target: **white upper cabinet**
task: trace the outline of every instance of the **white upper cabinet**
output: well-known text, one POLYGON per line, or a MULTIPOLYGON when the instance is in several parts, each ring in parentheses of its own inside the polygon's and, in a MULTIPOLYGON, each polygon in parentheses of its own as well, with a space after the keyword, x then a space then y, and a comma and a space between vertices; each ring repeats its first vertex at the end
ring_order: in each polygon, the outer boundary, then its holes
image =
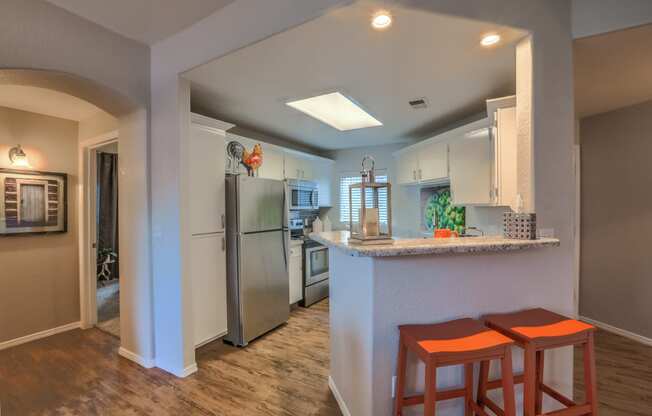
POLYGON ((417 175, 420 182, 439 182, 447 179, 449 174, 448 146, 447 143, 437 142, 430 142, 419 148, 418 153, 418 173, 417 175))
POLYGON ((282 180, 284 179, 284 156, 283 152, 273 148, 266 144, 260 143, 263 150, 263 163, 258 171, 258 175, 263 178, 282 180))
POLYGON ((332 205, 331 189, 334 170, 333 162, 329 161, 315 160, 313 166, 314 181, 317 182, 318 188, 319 207, 331 207, 332 205))
POLYGON ((224 232, 224 222, 225 168, 224 146, 225 135, 224 131, 209 124, 218 125, 223 128, 228 128, 232 125, 194 115, 189 141, 190 161, 190 182, 189 187, 190 209, 190 234, 202 234, 220 232, 224 232))
POLYGON ((292 153, 286 152, 285 155, 285 178, 292 179, 298 179, 313 180, 313 173, 312 160, 296 155, 292 153))
POLYGON ((411 148, 399 153, 396 157, 396 168, 397 172, 396 176, 398 184, 416 184, 418 181, 418 168, 419 170, 417 148, 411 148))
POLYGON ((451 197, 453 205, 490 205, 493 201, 492 194, 493 146, 490 131, 487 127, 483 133, 476 133, 468 137, 461 137, 456 140, 452 140, 449 145, 451 197))
POLYGON ((509 206, 516 211, 517 207, 517 180, 518 176, 517 165, 517 141, 516 118, 516 107, 509 107, 507 108, 498 108, 493 116, 495 121, 493 127, 495 159, 494 186, 495 205, 504 206, 509 206))

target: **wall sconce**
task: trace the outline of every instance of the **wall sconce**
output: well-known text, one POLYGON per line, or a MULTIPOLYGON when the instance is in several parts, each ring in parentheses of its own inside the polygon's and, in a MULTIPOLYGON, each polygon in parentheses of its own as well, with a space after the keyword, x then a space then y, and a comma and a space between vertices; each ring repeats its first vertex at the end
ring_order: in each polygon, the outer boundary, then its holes
POLYGON ((17 145, 9 150, 9 158, 13 167, 29 167, 29 162, 25 153, 20 145, 17 145))

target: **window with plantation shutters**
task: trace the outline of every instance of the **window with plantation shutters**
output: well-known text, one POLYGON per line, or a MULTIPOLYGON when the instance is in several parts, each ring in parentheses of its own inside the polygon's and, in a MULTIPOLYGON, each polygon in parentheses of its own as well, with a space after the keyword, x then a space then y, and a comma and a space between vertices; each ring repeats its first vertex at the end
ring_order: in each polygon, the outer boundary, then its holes
MULTIPOLYGON (((349 186, 361 182, 361 175, 344 175, 340 177, 339 187, 340 205, 340 222, 344 224, 349 224, 349 186)), ((379 190, 379 219, 382 224, 387 224, 387 191, 386 188, 379 190)), ((359 211, 361 206, 360 193, 359 189, 355 189, 352 196, 352 200, 353 208, 352 213, 354 222, 358 221, 359 211)), ((388 182, 387 174, 376 173, 376 182, 388 182)), ((366 206, 372 206, 371 196, 371 192, 365 195, 367 199, 366 206)))

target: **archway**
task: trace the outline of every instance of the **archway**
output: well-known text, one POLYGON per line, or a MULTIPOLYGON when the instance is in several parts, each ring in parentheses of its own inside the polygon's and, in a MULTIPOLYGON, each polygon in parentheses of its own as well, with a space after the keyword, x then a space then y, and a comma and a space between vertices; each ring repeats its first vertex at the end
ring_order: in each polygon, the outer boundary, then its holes
MULTIPOLYGON (((43 88, 66 94, 88 102, 118 119, 118 133, 121 156, 119 172, 119 209, 121 213, 118 226, 121 251, 121 275, 123 279, 120 298, 121 308, 121 341, 120 354, 146 367, 154 366, 153 344, 152 287, 150 267, 150 244, 149 207, 147 138, 148 134, 148 109, 121 93, 92 80, 62 71, 26 69, 0 69, 0 85, 16 85, 43 88)), ((84 218, 84 210, 80 208, 78 217, 80 230, 79 249, 79 277, 80 287, 79 296, 80 304, 79 321, 82 328, 89 328, 89 284, 90 277, 84 264, 89 253, 90 241, 84 225, 88 223, 88 218, 84 218)), ((77 194, 78 205, 86 198, 85 188, 81 182, 76 189, 68 189, 77 194)), ((84 161, 79 160, 80 167, 84 161)))

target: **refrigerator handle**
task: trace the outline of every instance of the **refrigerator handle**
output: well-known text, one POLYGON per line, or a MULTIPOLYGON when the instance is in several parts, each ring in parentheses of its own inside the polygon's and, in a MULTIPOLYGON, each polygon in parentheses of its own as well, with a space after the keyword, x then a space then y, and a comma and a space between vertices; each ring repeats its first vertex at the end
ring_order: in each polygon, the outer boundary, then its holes
POLYGON ((282 233, 281 231, 282 238, 283 254, 286 270, 289 271, 289 261, 288 257, 289 245, 289 234, 286 238, 286 233, 290 234, 289 233, 289 229, 288 218, 289 217, 287 203, 287 184, 288 183, 284 182, 283 203, 282 210, 283 214, 282 221, 282 233))

